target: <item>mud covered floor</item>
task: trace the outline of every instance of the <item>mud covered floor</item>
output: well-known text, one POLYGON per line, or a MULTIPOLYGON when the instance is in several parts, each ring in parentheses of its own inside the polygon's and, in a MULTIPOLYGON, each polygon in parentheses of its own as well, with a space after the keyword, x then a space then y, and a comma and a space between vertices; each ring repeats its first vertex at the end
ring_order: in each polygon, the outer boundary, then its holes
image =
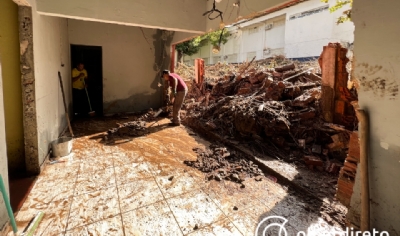
MULTIPOLYGON (((240 184, 229 181, 206 181, 206 174, 184 164, 184 160, 195 161, 198 157, 192 148, 204 148, 211 145, 186 127, 168 127, 169 119, 163 119, 157 123, 149 122, 148 134, 140 137, 119 137, 111 142, 103 138, 110 128, 115 128, 116 124, 131 121, 133 117, 124 118, 99 118, 77 121, 73 125, 75 135, 73 152, 70 156, 59 159, 66 162, 46 165, 44 170, 38 178, 30 194, 17 215, 18 226, 23 229, 38 211, 43 211, 45 215, 34 235, 254 235, 258 224, 268 216, 280 216, 288 220, 285 226, 288 235, 295 235, 300 231, 308 232, 308 235, 331 235, 335 231, 341 231, 343 222, 334 219, 327 223, 323 214, 339 216, 337 212, 322 211, 323 203, 302 196, 275 182, 273 178, 264 173, 259 179, 247 178, 240 184)), ((267 235, 277 235, 278 228, 272 227, 267 235)), ((269 224, 276 220, 261 223, 261 231, 269 224)))

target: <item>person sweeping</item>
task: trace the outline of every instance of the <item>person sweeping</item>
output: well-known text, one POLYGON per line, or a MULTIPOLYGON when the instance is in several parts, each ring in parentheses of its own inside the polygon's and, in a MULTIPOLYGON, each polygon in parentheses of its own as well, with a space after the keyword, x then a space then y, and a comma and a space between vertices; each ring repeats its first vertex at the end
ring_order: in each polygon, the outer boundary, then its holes
POLYGON ((169 102, 173 103, 173 117, 172 121, 171 126, 178 126, 181 124, 180 113, 181 108, 188 91, 187 85, 185 83, 182 78, 178 75, 167 70, 162 71, 162 76, 169 85, 170 88, 171 86, 172 95, 174 96, 170 96, 171 101, 169 102))
POLYGON ((82 62, 79 62, 76 67, 72 71, 71 76, 72 74, 73 99, 73 106, 74 112, 76 116, 86 116, 89 110, 88 100, 86 97, 85 88, 88 77, 88 74, 82 62))

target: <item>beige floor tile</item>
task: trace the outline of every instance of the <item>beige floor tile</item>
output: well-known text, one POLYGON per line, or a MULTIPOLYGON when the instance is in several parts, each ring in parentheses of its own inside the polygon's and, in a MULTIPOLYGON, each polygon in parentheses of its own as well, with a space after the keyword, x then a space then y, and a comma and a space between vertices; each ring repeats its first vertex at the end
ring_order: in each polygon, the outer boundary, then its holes
POLYGON ((173 198, 167 199, 167 201, 176 219, 184 234, 190 233, 197 228, 201 228, 206 226, 214 222, 220 221, 226 217, 221 210, 216 206, 206 194, 199 190, 195 190, 193 191, 173 198))
POLYGON ((80 172, 91 172, 99 170, 108 168, 113 167, 113 155, 111 154, 107 154, 105 155, 98 155, 90 157, 85 158, 87 159, 82 159, 82 162, 80 168, 80 172))
POLYGON ((179 172, 183 173, 184 171, 184 165, 178 161, 174 158, 170 157, 171 158, 162 158, 161 160, 157 160, 149 162, 148 165, 151 170, 155 176, 169 176, 179 172))
POLYGON ((274 191, 275 188, 273 189, 270 188, 268 183, 267 186, 264 188, 260 190, 256 189, 254 189, 254 192, 257 192, 256 198, 260 200, 259 201, 268 207, 268 208, 273 209, 277 204, 285 199, 285 195, 280 194, 274 191))
POLYGON ((252 201, 252 205, 248 208, 246 209, 246 213, 247 211, 250 215, 248 216, 251 217, 255 220, 258 221, 259 219, 263 219, 263 217, 267 214, 268 214, 272 213, 271 209, 270 209, 264 204, 258 201, 252 201))
POLYGON ((150 178, 137 180, 132 183, 121 185, 118 186, 119 199, 122 213, 141 207, 163 200, 163 196, 161 192, 154 179, 155 178, 150 178))
POLYGON ((246 236, 253 236, 255 231, 254 232, 257 223, 251 216, 251 214, 245 210, 242 210, 228 216, 228 217, 232 223, 236 226, 241 233, 246 236))
POLYGON ((166 198, 168 198, 179 195, 186 192, 196 189, 200 188, 200 187, 196 181, 189 174, 185 173, 175 173, 168 176, 156 176, 155 178, 161 190, 166 198))
POLYGON ((124 235, 121 217, 121 215, 117 215, 117 216, 101 221, 88 225, 76 228, 72 230, 66 232, 65 236, 122 236, 124 235))
POLYGON ((131 211, 122 214, 125 230, 125 235, 141 235, 145 236, 162 235, 168 236, 177 235, 183 235, 173 215, 170 211, 168 206, 165 201, 162 201, 157 203, 153 204, 131 211))
POLYGON ((257 201, 257 199, 249 198, 249 194, 247 190, 240 188, 240 185, 238 184, 226 181, 219 182, 215 181, 209 182, 202 188, 221 210, 227 215, 235 213, 239 210, 245 209, 251 206, 252 201, 257 201))
POLYGON ((42 173, 41 172, 41 177, 43 177, 49 180, 61 179, 57 181, 76 179, 76 177, 80 168, 79 166, 66 166, 62 164, 64 163, 57 163, 59 164, 47 165, 46 165, 42 173))
POLYGON ((65 231, 68 217, 72 200, 72 197, 56 201, 54 201, 48 204, 44 204, 39 201, 31 200, 33 201, 28 200, 30 204, 24 204, 24 206, 18 213, 16 220, 19 226, 22 226, 22 229, 26 227, 31 219, 41 210, 44 214, 44 215, 38 227, 35 232, 35 235, 59 235, 65 231))
POLYGON ((145 158, 142 156, 141 156, 139 152, 119 152, 117 153, 113 153, 113 157, 114 167, 127 165, 133 163, 141 163, 145 162, 145 158))
POLYGON ((45 204, 73 196, 76 181, 76 177, 67 179, 50 179, 46 177, 39 177, 31 191, 27 199, 24 203, 24 205, 29 204, 30 200, 34 199, 35 202, 41 202, 45 204))
POLYGON ((120 213, 118 199, 117 190, 115 186, 110 188, 104 189, 97 191, 84 194, 74 197, 73 202, 71 208, 70 216, 68 220, 68 230, 72 229, 76 227, 83 226, 98 221, 112 217, 120 213))
POLYGON ((222 220, 211 224, 203 228, 196 230, 189 234, 187 235, 192 236, 209 236, 207 235, 214 236, 221 236, 219 235, 228 236, 239 236, 243 235, 240 232, 228 218, 226 218, 222 220))
POLYGON ((75 191, 75 195, 79 195, 90 192, 99 190, 105 188, 111 187, 116 185, 114 170, 114 168, 105 168, 107 169, 102 169, 92 172, 80 172, 77 179, 76 184, 75 191))
POLYGON ((116 178, 118 185, 130 183, 134 182, 139 179, 147 178, 152 177, 153 173, 152 172, 149 168, 147 164, 143 162, 144 163, 132 163, 121 166, 115 166, 115 172, 116 178))

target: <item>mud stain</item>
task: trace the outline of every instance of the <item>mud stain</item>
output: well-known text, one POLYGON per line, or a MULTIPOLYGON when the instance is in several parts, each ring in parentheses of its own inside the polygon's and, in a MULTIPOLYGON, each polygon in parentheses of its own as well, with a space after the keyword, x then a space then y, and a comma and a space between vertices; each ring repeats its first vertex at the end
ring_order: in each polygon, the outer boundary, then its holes
POLYGON ((393 100, 397 99, 399 92, 399 88, 398 84, 395 79, 395 76, 393 70, 387 69, 383 69, 383 66, 378 65, 370 66, 366 63, 361 63, 357 65, 362 68, 358 74, 360 87, 363 91, 367 92, 371 92, 375 97, 384 98, 388 98, 389 100, 393 100))

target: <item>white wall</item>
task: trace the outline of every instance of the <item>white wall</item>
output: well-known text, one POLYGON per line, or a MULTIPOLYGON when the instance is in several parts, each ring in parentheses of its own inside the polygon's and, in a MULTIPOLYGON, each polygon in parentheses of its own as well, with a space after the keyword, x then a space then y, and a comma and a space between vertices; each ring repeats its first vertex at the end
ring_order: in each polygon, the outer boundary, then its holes
MULTIPOLYGON (((339 26, 336 23, 337 18, 341 15, 344 10, 348 8, 341 9, 333 13, 326 10, 303 17, 297 17, 299 13, 303 13, 316 8, 327 5, 318 0, 312 0, 304 2, 293 7, 288 8, 286 13, 287 15, 285 43, 285 55, 290 58, 311 57, 318 56, 322 53, 323 46, 326 46, 330 42, 347 42, 352 43, 354 39, 354 24, 351 22, 346 22, 339 26), (290 17, 296 17, 293 19, 290 17)), ((335 3, 330 0, 330 4, 335 3)))
MULTIPOLYGON (((224 16, 224 21, 226 25, 231 24, 235 22, 239 19, 244 18, 251 16, 259 12, 271 9, 285 3, 296 1, 299 0, 290 0, 292 1, 284 0, 251 0, 241 1, 239 7, 234 7, 233 4, 235 1, 222 0, 221 2, 216 4, 216 8, 226 13, 222 16, 224 16)), ((206 31, 215 30, 219 29, 220 19, 210 20, 206 19, 206 31)), ((207 10, 213 9, 212 8, 213 1, 207 1, 207 10)))
MULTIPOLYGON (((1 70, 1 57, 0 59, 0 175, 2 176, 7 192, 9 192, 8 174, 7 153, 6 148, 5 127, 4 113, 3 92, 3 82, 1 70)), ((8 220, 8 217, 5 205, 2 197, 0 197, 0 232, 5 224, 8 220)))
MULTIPOLYGON (((400 34, 400 20, 399 16, 400 2, 387 0, 377 1, 373 0, 357 1, 353 4, 353 18, 356 28, 355 32, 354 51, 355 62, 354 67, 354 77, 360 82, 359 93, 359 101, 361 108, 369 112, 370 120, 369 172, 371 208, 371 226, 379 230, 387 230, 393 236, 400 235, 400 186, 399 182, 400 176, 400 128, 399 124, 400 110, 400 99, 399 95, 400 75, 400 46, 399 42, 400 34)), ((351 204, 351 218, 356 221, 360 211, 359 206, 360 199, 359 178, 356 178, 356 185, 351 204)))
POLYGON ((38 9, 41 13, 82 20, 98 21, 98 22, 122 24, 126 25, 178 31, 185 31, 197 33, 205 32, 206 18, 202 15, 206 10, 206 2, 197 0, 170 0, 166 1, 154 0, 115 0, 111 1, 87 0, 83 1, 79 0, 37 0, 38 9))
POLYGON ((43 162, 49 150, 51 142, 57 138, 67 125, 65 115, 61 91, 58 78, 58 71, 60 71, 64 80, 64 86, 67 102, 71 108, 71 95, 69 47, 67 25, 67 20, 62 18, 39 15, 36 11, 36 6, 35 1, 31 0, 32 11, 34 55, 36 108, 38 131, 39 164, 43 162), (60 66, 64 63, 64 67, 60 66))
MULTIPOLYGON (((336 20, 347 7, 331 14, 327 8, 328 4, 323 3, 319 0, 310 0, 298 4, 245 22, 239 23, 228 29, 232 35, 227 43, 221 47, 222 58, 227 62, 241 62, 252 59, 255 55, 257 60, 276 55, 284 55, 289 58, 300 58, 317 57, 321 54, 322 50, 329 42, 352 43, 354 39, 354 25, 351 21, 343 24, 337 25, 336 20), (265 26, 272 24, 272 28, 267 30, 265 26), (320 9, 312 13, 309 11, 320 9)), ((190 57, 185 57, 185 61, 191 61, 198 57, 203 57, 203 55, 194 55, 190 57)), ((330 5, 335 2, 331 0, 330 5)), ((210 61, 211 64, 217 61, 210 61)))
POLYGON ((160 96, 161 89, 157 85, 160 80, 158 70, 168 69, 170 56, 169 47, 172 40, 173 34, 167 34, 163 38, 160 30, 148 29, 143 29, 147 42, 139 27, 74 20, 68 20, 69 34, 70 44, 101 46, 103 55, 103 95, 104 113, 132 112, 139 111, 160 106, 161 99, 160 96), (161 59, 163 42, 165 45, 164 59, 161 59), (163 67, 159 64, 164 61, 163 67), (155 67, 155 61, 156 63, 159 68, 155 67))

